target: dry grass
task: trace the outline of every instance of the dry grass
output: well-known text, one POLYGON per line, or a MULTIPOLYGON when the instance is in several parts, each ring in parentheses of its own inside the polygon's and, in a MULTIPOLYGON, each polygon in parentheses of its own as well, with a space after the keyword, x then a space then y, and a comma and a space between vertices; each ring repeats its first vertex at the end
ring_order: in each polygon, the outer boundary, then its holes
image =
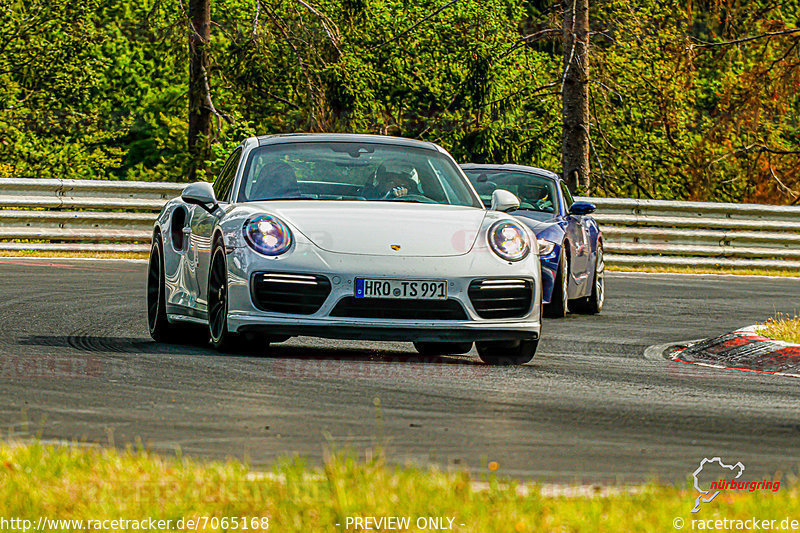
MULTIPOLYGON (((737 275, 750 275, 788 277, 800 277, 800 271, 794 270, 776 270, 754 269, 698 267, 661 267, 639 266, 635 267, 607 265, 607 271, 624 272, 642 272, 688 274, 737 275)), ((104 259, 148 259, 148 252, 63 252, 29 251, 0 251, 0 257, 31 257, 64 258, 104 259)))
POLYGON ((27 250, 23 251, 11 250, 0 250, 0 257, 32 257, 55 258, 72 258, 95 259, 148 259, 148 253, 144 252, 60 252, 38 251, 27 250))
POLYGON ((792 317, 785 315, 779 315, 766 321, 764 329, 760 330, 759 333, 767 337, 787 342, 800 344, 800 318, 796 315, 792 317))
POLYGON ((701 274, 724 275, 751 275, 781 277, 800 277, 800 271, 796 270, 774 270, 743 268, 721 267, 717 268, 711 267, 690 267, 678 266, 672 267, 650 266, 635 266, 637 267, 607 265, 607 271, 628 272, 672 273, 679 274, 701 274))

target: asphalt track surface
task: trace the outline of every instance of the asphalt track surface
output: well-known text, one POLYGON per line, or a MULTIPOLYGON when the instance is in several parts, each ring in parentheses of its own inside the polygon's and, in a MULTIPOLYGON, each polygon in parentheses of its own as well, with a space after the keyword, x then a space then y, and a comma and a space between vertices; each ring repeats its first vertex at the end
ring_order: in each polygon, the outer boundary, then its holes
POLYGON ((600 316, 577 316, 547 321, 535 361, 522 367, 492 367, 481 364, 474 353, 461 357, 423 358, 405 343, 361 343, 299 338, 275 346, 265 355, 219 355, 199 341, 192 345, 160 345, 151 341, 146 330, 144 287, 146 265, 141 263, 0 258, 0 419, 4 437, 125 445, 140 441, 154 451, 212 458, 239 457, 259 468, 280 456, 297 453, 317 462, 330 447, 363 450, 380 444, 394 463, 412 462, 484 472, 487 460, 498 461, 502 475, 558 483, 685 481, 702 458, 717 456, 746 464, 748 478, 797 471, 800 461, 800 379, 713 369, 643 357, 647 346, 716 335, 763 320, 774 313, 800 311, 800 280, 788 278, 627 274, 608 274, 606 308, 600 316))

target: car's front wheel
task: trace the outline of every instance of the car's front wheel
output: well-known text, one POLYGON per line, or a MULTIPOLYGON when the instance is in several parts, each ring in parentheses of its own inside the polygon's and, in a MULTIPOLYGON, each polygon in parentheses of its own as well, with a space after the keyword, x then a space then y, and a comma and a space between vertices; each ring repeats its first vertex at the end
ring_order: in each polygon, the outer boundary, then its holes
POLYGON ((222 244, 218 241, 215 245, 210 265, 208 283, 208 331, 210 344, 218 350, 224 352, 242 352, 257 355, 262 355, 266 353, 270 343, 278 343, 289 339, 289 336, 273 335, 266 335, 253 331, 242 333, 234 333, 228 329, 229 294, 228 289, 226 253, 222 244))
POLYGON ((421 355, 428 356, 455 355, 468 353, 472 348, 473 342, 415 342, 414 347, 421 355))
MULTIPOLYGON (((229 298, 227 276, 227 266, 225 250, 219 245, 214 248, 209 272, 208 287, 208 315, 209 337, 211 345, 218 350, 223 352, 240 351, 257 348, 259 337, 252 335, 244 335, 232 332, 228 328, 228 320, 229 298)), ((267 349, 266 340, 262 338, 263 342, 262 348, 267 349)))
POLYGON ((538 346, 538 339, 527 339, 516 341, 497 341, 477 342, 476 346, 479 356, 484 362, 494 365, 522 365, 532 360, 538 346))

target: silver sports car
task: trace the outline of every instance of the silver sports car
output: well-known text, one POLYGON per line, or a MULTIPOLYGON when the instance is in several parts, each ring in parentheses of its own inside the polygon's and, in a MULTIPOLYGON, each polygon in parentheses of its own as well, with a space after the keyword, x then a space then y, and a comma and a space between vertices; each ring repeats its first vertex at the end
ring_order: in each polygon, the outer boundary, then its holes
POLYGON ((448 152, 431 143, 380 135, 291 135, 248 138, 233 151, 213 185, 203 182, 187 185, 181 196, 166 203, 155 224, 147 282, 148 323, 151 336, 158 341, 181 341, 192 324, 207 327, 211 345, 224 350, 282 341, 296 335, 351 339, 410 341, 425 355, 467 353, 475 342, 480 359, 493 364, 522 364, 534 357, 541 328, 541 279, 535 235, 506 212, 519 206, 519 200, 508 191, 496 190, 488 210, 448 152))

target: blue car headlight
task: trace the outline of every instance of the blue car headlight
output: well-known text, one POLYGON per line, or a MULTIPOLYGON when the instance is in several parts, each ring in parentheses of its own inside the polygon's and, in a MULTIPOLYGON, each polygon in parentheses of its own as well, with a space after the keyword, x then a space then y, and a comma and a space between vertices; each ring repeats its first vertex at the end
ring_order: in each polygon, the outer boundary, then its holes
POLYGON ((286 224, 276 217, 269 215, 259 215, 249 219, 246 223, 243 228, 244 237, 249 246, 259 253, 270 256, 276 256, 284 253, 291 247, 293 240, 292 232, 286 224))
POLYGON ((487 236, 490 247, 495 254, 504 260, 513 261, 519 261, 527 257, 531 249, 529 236, 523 227, 512 221, 501 221, 496 223, 490 228, 487 236))
POLYGON ((542 238, 537 239, 539 255, 542 256, 547 256, 553 252, 556 245, 556 243, 547 240, 542 238))

